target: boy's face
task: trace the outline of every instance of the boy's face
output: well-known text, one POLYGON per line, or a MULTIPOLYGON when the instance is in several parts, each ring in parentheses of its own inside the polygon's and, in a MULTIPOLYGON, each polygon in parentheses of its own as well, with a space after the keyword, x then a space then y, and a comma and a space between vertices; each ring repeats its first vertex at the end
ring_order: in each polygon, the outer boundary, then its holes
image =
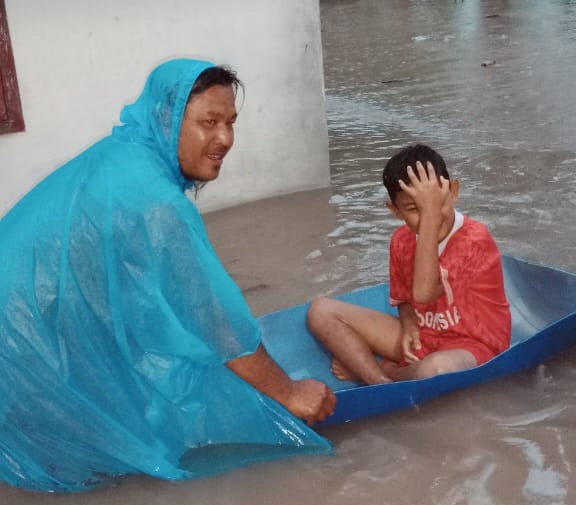
MULTIPOLYGON (((388 202, 386 205, 391 212, 398 218, 404 221, 415 234, 419 234, 420 214, 420 210, 413 198, 404 191, 401 191, 397 194, 394 202, 388 202)), ((453 225, 454 219, 454 206, 457 200, 459 189, 459 182, 456 180, 451 180, 449 193, 441 209, 442 222, 439 231, 438 242, 441 242, 449 233, 453 225)))

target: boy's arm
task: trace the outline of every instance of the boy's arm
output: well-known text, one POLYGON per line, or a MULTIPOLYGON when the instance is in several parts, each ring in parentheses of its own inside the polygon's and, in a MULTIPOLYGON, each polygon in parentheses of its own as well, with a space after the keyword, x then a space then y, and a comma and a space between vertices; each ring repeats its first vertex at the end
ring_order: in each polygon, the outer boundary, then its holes
POLYGON ((421 212, 418 239, 416 245, 414 265, 413 292, 414 301, 418 303, 429 303, 435 300, 443 294, 444 290, 440 277, 438 250, 438 239, 442 218, 439 212, 437 216, 435 212, 421 212))
POLYGON ((419 358, 412 351, 421 349, 420 333, 415 311, 411 304, 405 302, 398 305, 398 314, 402 330, 401 342, 404 359, 409 362, 419 361, 419 358))
POLYGON ((442 209, 449 193, 449 182, 441 176, 439 181, 432 165, 428 162, 427 171, 421 163, 416 163, 417 177, 412 167, 408 167, 408 175, 412 185, 407 185, 401 180, 399 181, 401 189, 412 197, 420 213, 418 228, 418 237, 415 254, 413 286, 413 298, 416 303, 430 303, 443 294, 444 290, 440 277, 438 251, 438 242, 440 229, 444 219, 442 209))

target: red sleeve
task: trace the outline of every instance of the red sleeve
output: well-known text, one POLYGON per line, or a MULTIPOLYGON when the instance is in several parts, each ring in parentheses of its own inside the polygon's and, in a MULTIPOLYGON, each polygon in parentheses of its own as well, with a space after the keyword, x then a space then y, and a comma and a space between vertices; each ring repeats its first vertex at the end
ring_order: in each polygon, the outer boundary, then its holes
POLYGON ((389 275, 390 283, 390 306, 396 306, 405 302, 410 302, 411 298, 412 276, 411 270, 413 266, 406 249, 407 244, 402 241, 400 230, 393 234, 390 245, 389 275))

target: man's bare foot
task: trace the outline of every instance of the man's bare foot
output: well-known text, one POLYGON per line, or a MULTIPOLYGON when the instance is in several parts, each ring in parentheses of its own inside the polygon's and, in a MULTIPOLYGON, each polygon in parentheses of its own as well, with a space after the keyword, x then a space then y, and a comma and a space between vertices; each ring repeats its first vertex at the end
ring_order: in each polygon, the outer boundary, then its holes
POLYGON ((360 381, 359 377, 358 377, 344 366, 341 362, 334 358, 333 357, 331 364, 331 371, 336 378, 343 381, 360 381))

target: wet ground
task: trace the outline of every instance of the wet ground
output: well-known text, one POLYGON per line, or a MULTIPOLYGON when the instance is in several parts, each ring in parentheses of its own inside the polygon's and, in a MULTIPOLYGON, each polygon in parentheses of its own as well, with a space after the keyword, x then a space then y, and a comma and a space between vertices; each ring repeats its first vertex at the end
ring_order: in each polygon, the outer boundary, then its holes
MULTIPOLYGON (((333 188, 286 196, 209 214, 206 221, 215 247, 257 314, 305 301, 318 294, 333 294, 387 279, 387 251, 390 234, 397 224, 383 207, 386 196, 380 181, 383 164, 399 147, 416 142, 429 143, 445 156, 453 176, 461 180, 460 210, 487 224, 503 252, 575 271, 576 193, 576 1, 544 0, 325 0, 321 3, 333 188)), ((174 484, 146 478, 130 478, 114 488, 82 495, 62 496, 34 495, 0 486, 1 505, 192 504, 215 505, 299 504, 514 505, 568 505, 576 502, 575 468, 576 356, 576 350, 548 361, 533 370, 440 398, 414 409, 321 430, 337 447, 334 457, 308 457, 257 465, 207 480, 174 484)))

